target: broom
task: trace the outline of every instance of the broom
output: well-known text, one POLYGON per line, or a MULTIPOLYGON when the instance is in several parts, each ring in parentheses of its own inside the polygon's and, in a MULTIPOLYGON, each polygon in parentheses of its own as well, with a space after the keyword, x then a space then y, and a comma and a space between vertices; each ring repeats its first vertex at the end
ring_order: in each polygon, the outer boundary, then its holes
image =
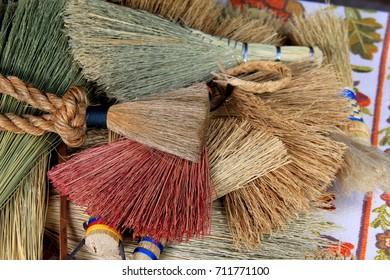
POLYGON ((85 91, 79 87, 71 87, 62 99, 52 94, 41 92, 32 86, 25 83, 16 77, 5 77, 0 75, 0 91, 13 97, 26 102, 38 109, 51 113, 41 116, 26 115, 20 116, 10 113, 0 114, 0 129, 17 133, 27 133, 35 135, 42 135, 48 131, 58 133, 69 147, 79 147, 85 142, 87 126, 97 126, 110 129, 132 139, 154 148, 194 161, 198 161, 204 144, 208 124, 209 100, 207 87, 203 84, 198 84, 186 89, 181 89, 150 97, 146 99, 114 105, 109 108, 93 106, 88 108, 85 91))
POLYGON ((386 191, 390 191, 388 182, 390 181, 390 173, 389 156, 369 144, 370 133, 367 127, 364 123, 355 95, 351 89, 353 88, 352 73, 350 61, 348 30, 348 25, 343 19, 330 12, 321 11, 304 18, 296 16, 292 20, 290 24, 291 37, 294 43, 301 45, 309 45, 314 44, 320 46, 325 54, 325 58, 324 63, 335 65, 344 85, 345 89, 342 94, 351 102, 350 116, 348 124, 340 127, 351 137, 346 137, 342 135, 333 134, 336 140, 343 141, 348 147, 348 151, 345 156, 346 165, 340 171, 337 177, 339 185, 344 193, 349 194, 353 191, 358 191, 367 192, 372 191, 379 187, 386 191), (365 146, 358 142, 367 143, 365 146))
MULTIPOLYGON (((291 163, 252 182, 244 188, 227 195, 225 201, 231 230, 236 246, 246 246, 253 247, 259 244, 264 233, 271 233, 282 228, 290 220, 297 216, 299 212, 308 209, 309 202, 320 197, 331 183, 343 162, 344 146, 329 138, 303 123, 296 121, 286 120, 285 115, 276 112, 264 101, 249 91, 250 87, 245 85, 241 80, 241 84, 237 84, 230 98, 226 104, 227 111, 249 120, 256 127, 267 127, 270 131, 280 138, 286 146, 291 159, 291 163)), ((243 69, 228 69, 225 73, 226 77, 222 82, 214 81, 218 83, 237 82, 230 77, 237 72, 242 72, 243 69)), ((261 90, 270 91, 266 81, 261 90)), ((224 77, 223 75, 215 75, 220 79, 224 77)), ((264 67, 269 67, 271 63, 266 63, 264 67)), ((237 67, 244 68, 245 65, 237 67)))
MULTIPOLYGON (((228 228, 225 212, 220 200, 215 200, 213 204, 213 209, 211 225, 211 234, 203 239, 191 239, 188 243, 170 244, 165 247, 163 253, 159 257, 163 260, 219 260, 234 259, 238 260, 261 259, 298 259, 311 258, 313 254, 313 250, 317 250, 334 244, 331 240, 325 239, 320 236, 317 232, 330 232, 336 228, 336 226, 325 221, 325 210, 313 207, 308 216, 301 215, 294 223, 289 224, 285 231, 279 231, 272 235, 265 235, 263 241, 261 248, 250 250, 236 250, 233 245, 233 241, 228 228)), ((86 209, 78 206, 70 201, 69 210, 69 225, 73 230, 68 232, 68 240, 72 247, 76 247, 80 240, 85 234, 82 224, 89 219, 86 209)), ((46 234, 52 238, 55 242, 58 241, 59 223, 57 216, 59 212, 59 202, 60 196, 52 191, 50 196, 48 213, 46 221, 46 234)), ((138 245, 130 235, 124 235, 123 240, 126 259, 132 259, 132 253, 138 245)), ((78 259, 103 259, 103 257, 95 254, 91 254, 84 246, 74 257, 78 259)))
POLYGON ((206 81, 211 78, 210 72, 217 69, 216 60, 220 61, 226 67, 230 67, 247 60, 258 59, 292 61, 310 59, 317 63, 321 63, 322 52, 316 48, 276 47, 271 45, 238 43, 217 38, 192 29, 185 28, 169 21, 145 12, 115 5, 101 1, 72 0, 68 2, 64 14, 66 32, 70 38, 70 42, 74 58, 82 67, 85 74, 90 80, 95 81, 105 89, 108 95, 122 101, 137 98, 155 92, 160 92, 183 87, 198 81, 206 81))
POLYGON ((61 194, 78 204, 86 206, 90 215, 102 217, 111 227, 133 230, 136 236, 152 236, 157 239, 165 238, 169 241, 180 241, 196 236, 202 236, 208 232, 211 194, 211 184, 209 176, 207 153, 204 148, 200 162, 195 163, 161 152, 152 149, 133 141, 125 139, 103 146, 86 150, 71 158, 66 162, 58 165, 48 172, 48 177, 61 194))

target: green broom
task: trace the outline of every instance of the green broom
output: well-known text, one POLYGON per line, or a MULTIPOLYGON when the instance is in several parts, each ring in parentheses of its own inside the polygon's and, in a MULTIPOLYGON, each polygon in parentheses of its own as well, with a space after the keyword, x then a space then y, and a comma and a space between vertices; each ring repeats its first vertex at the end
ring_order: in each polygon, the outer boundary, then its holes
POLYGON ((214 37, 192 29, 184 28, 179 25, 146 12, 119 6, 101 1, 71 0, 66 6, 64 13, 66 32, 70 39, 71 48, 75 59, 82 67, 86 77, 100 85, 106 90, 108 96, 122 101, 137 98, 155 92, 160 92, 187 86, 196 81, 206 81, 211 79, 211 72, 218 69, 216 62, 220 61, 225 67, 232 67, 245 61, 254 59, 292 61, 312 59, 316 63, 322 63, 322 52, 317 48, 277 47, 270 45, 241 43, 214 37))

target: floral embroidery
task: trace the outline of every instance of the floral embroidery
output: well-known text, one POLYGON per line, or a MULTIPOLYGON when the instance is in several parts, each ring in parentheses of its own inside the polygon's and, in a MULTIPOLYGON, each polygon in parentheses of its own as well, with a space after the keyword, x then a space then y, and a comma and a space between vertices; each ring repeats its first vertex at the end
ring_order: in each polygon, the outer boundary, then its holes
POLYGON ((385 252, 386 254, 390 256, 390 229, 388 230, 387 230, 383 233, 376 234, 376 240, 377 238, 376 247, 378 248, 385 252))

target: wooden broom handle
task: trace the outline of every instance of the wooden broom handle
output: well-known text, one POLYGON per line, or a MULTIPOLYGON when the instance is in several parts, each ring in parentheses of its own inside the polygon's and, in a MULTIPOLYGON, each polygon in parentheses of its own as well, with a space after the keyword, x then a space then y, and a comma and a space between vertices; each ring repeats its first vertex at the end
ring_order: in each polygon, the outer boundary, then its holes
POLYGON ((86 141, 86 111, 88 104, 85 90, 80 87, 71 87, 62 98, 50 93, 44 93, 31 85, 25 83, 19 78, 12 76, 3 77, 0 73, 0 92, 4 94, 9 95, 21 101, 26 102, 34 108, 50 113, 40 116, 26 115, 20 116, 10 113, 0 114, 0 130, 10 131, 14 133, 26 133, 34 135, 42 135, 47 132, 54 132, 60 135, 65 144, 71 147, 79 147, 86 141))

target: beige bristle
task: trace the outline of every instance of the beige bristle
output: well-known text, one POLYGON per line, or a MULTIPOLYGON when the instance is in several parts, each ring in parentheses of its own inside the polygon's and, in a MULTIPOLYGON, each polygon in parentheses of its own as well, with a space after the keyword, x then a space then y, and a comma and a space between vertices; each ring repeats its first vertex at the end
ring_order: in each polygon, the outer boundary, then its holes
POLYGON ((137 101, 118 104, 109 108, 107 119, 107 126, 111 130, 133 140, 153 148, 196 162, 199 160, 206 138, 209 121, 210 104, 207 86, 204 84, 196 84, 194 86, 148 97, 137 101))
POLYGON ((340 134, 333 134, 333 138, 341 142, 346 143, 348 147, 348 151, 345 156, 346 165, 341 169, 338 175, 338 184, 344 193, 350 195, 352 191, 366 192, 368 186, 372 186, 369 188, 381 188, 383 191, 390 192, 390 155, 357 139, 354 139, 349 136, 340 134))
POLYGON ((215 190, 214 199, 221 197, 232 191, 243 187, 248 183, 255 179, 265 175, 270 172, 288 163, 289 159, 287 152, 282 142, 264 129, 255 130, 248 122, 236 120, 231 118, 222 118, 220 119, 212 119, 210 124, 207 144, 211 175, 215 190))

